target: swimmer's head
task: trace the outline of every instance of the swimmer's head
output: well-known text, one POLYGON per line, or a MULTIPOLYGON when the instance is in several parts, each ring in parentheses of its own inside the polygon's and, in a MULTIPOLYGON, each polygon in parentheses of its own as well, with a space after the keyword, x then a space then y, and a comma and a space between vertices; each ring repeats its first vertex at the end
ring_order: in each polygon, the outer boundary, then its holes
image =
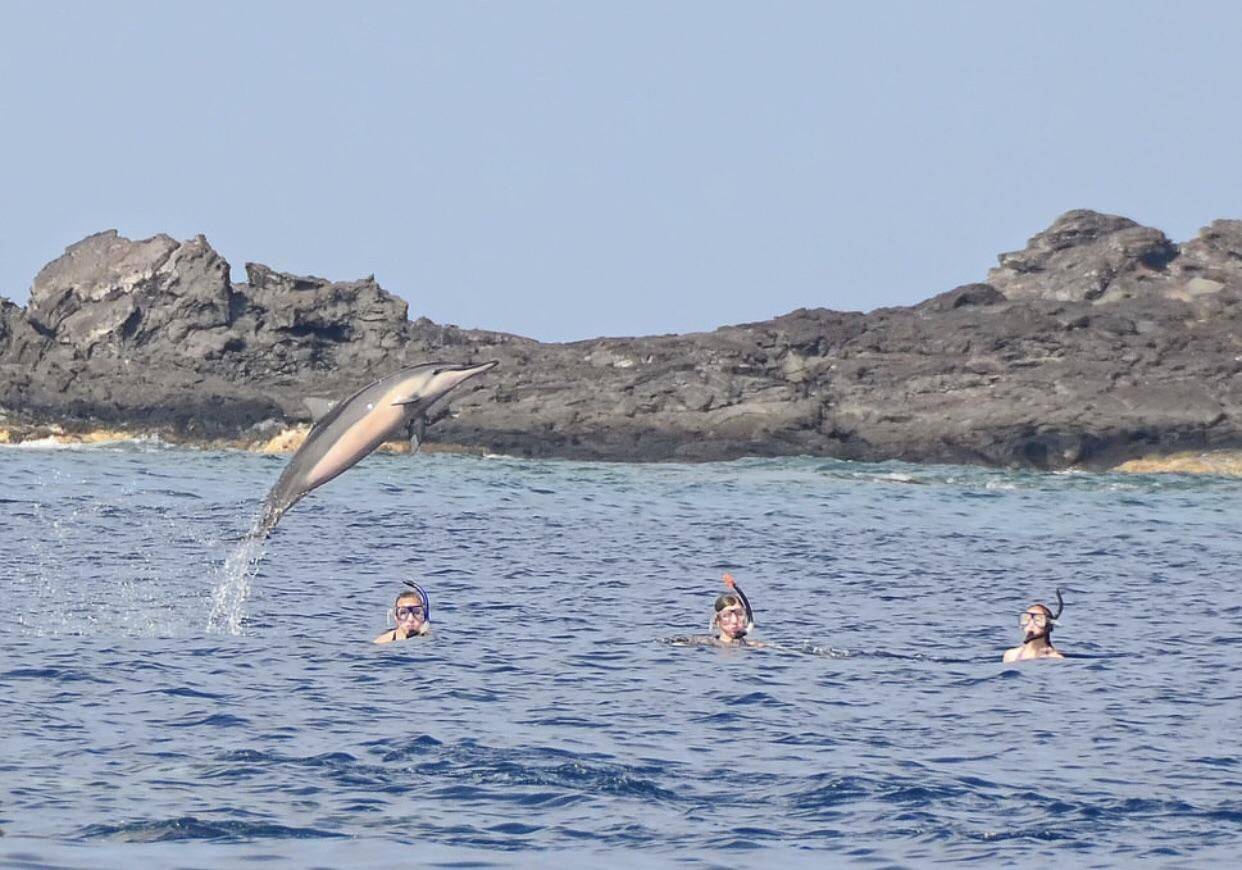
POLYGON ((715 612, 712 623, 712 628, 724 636, 735 640, 744 637, 752 626, 749 616, 748 610, 743 601, 736 593, 724 593, 717 597, 714 606, 715 612))
POLYGON ((430 615, 430 604, 428 596, 421 586, 410 581, 404 581, 410 588, 402 592, 397 596, 393 606, 393 613, 397 626, 408 634, 421 634, 427 627, 430 615))
POLYGON ((1064 604, 1061 589, 1056 590, 1058 606, 1055 614, 1049 606, 1043 603, 1036 603, 1027 608, 1020 616, 1020 625, 1024 633, 1024 640, 1029 642, 1040 637, 1050 638, 1055 622, 1063 612, 1064 604))

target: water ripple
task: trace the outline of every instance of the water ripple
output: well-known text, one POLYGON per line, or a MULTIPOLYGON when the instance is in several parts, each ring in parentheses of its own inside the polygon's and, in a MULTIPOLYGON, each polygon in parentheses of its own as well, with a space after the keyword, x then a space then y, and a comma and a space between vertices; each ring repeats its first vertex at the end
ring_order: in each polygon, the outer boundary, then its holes
POLYGON ((1221 479, 1066 475, 800 460, 649 466, 378 455, 297 505, 265 547, 237 548, 282 461, 245 454, 116 447, 4 453, 11 492, 0 504, 6 611, 0 701, 6 750, 0 758, 0 863, 24 865, 381 865, 408 854, 426 865, 837 864, 1228 864, 1242 848, 1242 743, 1236 723, 1242 688, 1233 568, 1242 552, 1235 532, 1242 482, 1221 479), (736 574, 754 602, 764 650, 681 644, 705 631, 724 570, 736 574), (1019 610, 1068 589, 1057 639, 1072 658, 1004 667, 999 654, 1015 640, 1019 610), (371 645, 404 578, 424 581, 433 596, 433 634, 405 644, 371 645))

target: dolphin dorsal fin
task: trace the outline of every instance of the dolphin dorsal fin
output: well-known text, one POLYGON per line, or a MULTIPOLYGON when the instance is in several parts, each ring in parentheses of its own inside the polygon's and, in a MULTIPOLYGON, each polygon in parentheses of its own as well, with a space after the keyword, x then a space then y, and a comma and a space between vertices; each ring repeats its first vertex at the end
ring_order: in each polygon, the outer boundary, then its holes
POLYGON ((316 424, 331 411, 339 403, 335 400, 313 397, 306 397, 302 401, 311 414, 313 423, 316 424))

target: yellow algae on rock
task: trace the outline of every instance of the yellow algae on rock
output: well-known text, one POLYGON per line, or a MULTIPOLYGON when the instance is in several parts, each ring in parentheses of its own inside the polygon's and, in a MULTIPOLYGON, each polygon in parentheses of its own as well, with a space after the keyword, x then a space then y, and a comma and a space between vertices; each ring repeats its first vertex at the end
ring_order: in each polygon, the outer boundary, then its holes
MULTIPOLYGON (((302 425, 283 430, 269 439, 250 445, 250 449, 263 454, 293 453, 302 446, 309 434, 310 426, 302 425)), ((397 440, 383 443, 378 449, 386 452, 402 454, 411 452, 411 446, 408 441, 397 440)))
POLYGON ((81 433, 75 433, 57 436, 57 440, 63 443, 94 444, 110 442, 138 440, 144 436, 139 433, 110 429, 100 429, 81 433))
POLYGON ((261 442, 255 449, 258 453, 267 454, 291 453, 296 451, 304 442, 309 432, 309 426, 299 426, 289 429, 285 429, 265 442, 261 442))
POLYGON ((79 432, 66 432, 60 425, 52 425, 0 428, 0 444, 18 444, 37 441, 51 444, 74 445, 85 445, 136 440, 145 436, 141 434, 117 429, 102 429, 79 432))
POLYGON ((1141 474, 1164 473, 1206 474, 1233 476, 1242 476, 1242 450, 1221 450, 1204 452, 1182 452, 1165 455, 1154 455, 1124 462, 1113 469, 1120 472, 1141 474))
MULTIPOLYGON (((68 431, 56 424, 0 426, 0 445, 32 444, 38 442, 47 445, 89 445, 163 438, 169 443, 186 448, 247 450, 263 454, 290 454, 296 452, 306 440, 311 427, 305 424, 284 429, 268 439, 195 439, 182 437, 172 432, 146 431, 132 431, 105 428, 76 432, 68 431)), ((404 438, 383 443, 378 449, 393 454, 410 454, 413 450, 412 444, 404 438)), ((428 452, 478 452, 473 449, 450 444, 425 445, 423 449, 428 452)))

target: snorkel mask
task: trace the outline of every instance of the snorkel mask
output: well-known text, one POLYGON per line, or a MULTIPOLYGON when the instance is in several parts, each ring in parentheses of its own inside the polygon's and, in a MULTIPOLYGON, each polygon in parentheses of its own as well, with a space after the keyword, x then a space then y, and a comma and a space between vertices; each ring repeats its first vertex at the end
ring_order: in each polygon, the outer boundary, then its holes
POLYGON ((429 597, 425 590, 416 582, 404 579, 403 584, 419 596, 424 611, 424 615, 423 619, 424 623, 429 623, 431 618, 431 609, 429 597))
POLYGON ((714 608, 716 614, 713 618, 709 629, 714 632, 719 629, 718 618, 719 613, 727 607, 733 606, 734 602, 740 603, 746 614, 746 625, 744 630, 738 637, 743 637, 754 629, 755 625, 753 610, 747 597, 730 573, 725 573, 722 579, 731 592, 721 594, 716 600, 714 608))
POLYGON ((1041 608, 1045 612, 1046 618, 1045 628, 1042 633, 1033 636, 1024 640, 1024 643, 1029 643, 1043 638, 1045 639, 1049 637, 1056 622, 1062 614, 1064 607, 1064 602, 1061 588, 1056 589, 1057 608, 1055 613, 1046 604, 1040 603, 1032 606, 1041 608))

